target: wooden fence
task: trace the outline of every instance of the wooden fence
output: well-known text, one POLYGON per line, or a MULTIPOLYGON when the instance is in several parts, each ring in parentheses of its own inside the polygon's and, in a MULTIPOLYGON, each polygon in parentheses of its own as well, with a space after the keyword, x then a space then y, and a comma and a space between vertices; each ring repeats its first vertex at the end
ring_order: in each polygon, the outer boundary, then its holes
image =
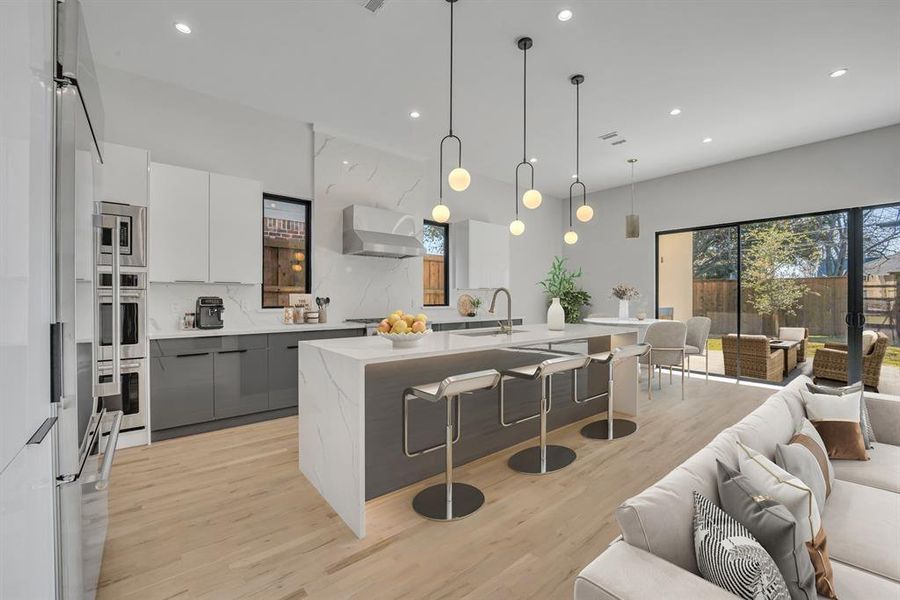
POLYGON ((446 275, 445 270, 445 261, 444 256, 432 255, 425 255, 423 263, 423 303, 426 305, 441 305, 446 304, 445 291, 444 284, 446 275))
MULTIPOLYGON (((844 319, 848 298, 846 277, 799 278, 808 289, 794 315, 779 314, 779 325, 784 326, 797 326, 808 327, 811 335, 843 337, 847 333, 844 319)), ((693 314, 712 318, 711 333, 718 335, 736 332, 737 281, 733 280, 716 280, 694 279, 693 284, 693 314)), ((742 300, 742 331, 746 333, 761 333, 777 335, 772 316, 760 317, 748 302, 746 288, 742 300)))

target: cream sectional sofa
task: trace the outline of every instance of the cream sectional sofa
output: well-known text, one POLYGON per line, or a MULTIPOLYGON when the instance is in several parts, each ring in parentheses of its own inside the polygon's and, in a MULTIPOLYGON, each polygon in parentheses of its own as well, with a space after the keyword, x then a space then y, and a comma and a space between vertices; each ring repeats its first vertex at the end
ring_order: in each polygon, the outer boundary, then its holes
MULTIPOLYGON (((624 502, 615 512, 622 535, 576 577, 574 596, 576 600, 727 599, 735 596, 700 577, 694 556, 692 526, 694 489, 718 503, 715 458, 738 468, 737 440, 773 459, 777 443, 787 443, 804 415, 799 389, 811 380, 801 376, 738 423, 722 432, 706 446, 651 487, 624 502)), ((839 600, 900 600, 900 397, 866 393, 866 400, 877 442, 870 452, 871 461, 833 461, 836 477, 823 517, 839 600)))

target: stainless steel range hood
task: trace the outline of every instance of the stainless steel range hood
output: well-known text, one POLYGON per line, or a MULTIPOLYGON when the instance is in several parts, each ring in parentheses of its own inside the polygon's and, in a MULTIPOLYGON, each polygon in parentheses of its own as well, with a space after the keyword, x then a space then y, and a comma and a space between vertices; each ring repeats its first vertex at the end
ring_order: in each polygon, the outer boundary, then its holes
POLYGON ((401 258, 419 257, 425 254, 424 246, 415 234, 418 221, 410 215, 383 209, 359 205, 349 205, 343 211, 343 254, 380 257, 401 258))

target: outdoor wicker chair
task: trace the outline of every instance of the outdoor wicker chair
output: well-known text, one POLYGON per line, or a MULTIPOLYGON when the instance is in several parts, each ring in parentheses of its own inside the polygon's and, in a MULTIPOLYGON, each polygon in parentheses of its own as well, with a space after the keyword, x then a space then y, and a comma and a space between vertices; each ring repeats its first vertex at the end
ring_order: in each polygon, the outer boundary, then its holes
MULTIPOLYGON (((816 351, 813 362, 813 377, 826 379, 849 383, 848 372, 848 353, 846 344, 837 344, 827 343, 823 348, 816 351)), ((873 388, 877 393, 879 385, 881 370, 889 343, 888 337, 883 333, 876 333, 872 331, 864 331, 864 339, 862 377, 864 385, 873 388)))
MULTIPOLYGON (((775 382, 781 382, 784 378, 784 361, 783 350, 779 349, 771 350, 768 339, 765 335, 740 335, 740 375, 775 382)), ((729 334, 722 337, 722 344, 725 374, 731 376, 737 376, 738 342, 738 334, 729 334)))

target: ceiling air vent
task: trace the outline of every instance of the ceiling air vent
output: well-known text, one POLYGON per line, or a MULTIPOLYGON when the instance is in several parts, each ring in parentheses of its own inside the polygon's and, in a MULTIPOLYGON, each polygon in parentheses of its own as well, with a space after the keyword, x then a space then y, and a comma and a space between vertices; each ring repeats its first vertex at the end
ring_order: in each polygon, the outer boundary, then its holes
POLYGON ((618 132, 617 131, 613 131, 597 136, 602 140, 609 140, 618 136, 618 132))
POLYGON ((615 146, 623 144, 627 142, 627 140, 625 139, 621 139, 619 140, 613 141, 611 145, 615 146))
POLYGON ((361 2, 362 6, 371 12, 375 13, 380 10, 383 6, 386 0, 362 0, 361 2))

